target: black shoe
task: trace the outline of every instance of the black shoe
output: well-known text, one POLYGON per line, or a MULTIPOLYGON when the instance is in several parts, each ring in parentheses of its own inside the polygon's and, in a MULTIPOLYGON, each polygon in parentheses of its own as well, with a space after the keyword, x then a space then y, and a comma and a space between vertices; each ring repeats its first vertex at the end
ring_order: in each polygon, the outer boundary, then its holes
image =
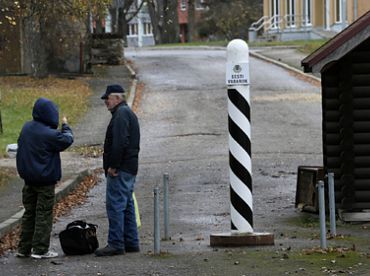
POLYGON ((19 258, 26 258, 31 256, 31 253, 24 253, 19 252, 15 253, 15 256, 19 258))
POLYGON ((138 247, 126 247, 125 250, 128 254, 129 253, 140 252, 140 248, 138 247))
POLYGON ((96 257, 107 256, 122 255, 126 252, 122 249, 117 249, 113 248, 108 245, 106 247, 99 249, 98 248, 95 252, 96 257))

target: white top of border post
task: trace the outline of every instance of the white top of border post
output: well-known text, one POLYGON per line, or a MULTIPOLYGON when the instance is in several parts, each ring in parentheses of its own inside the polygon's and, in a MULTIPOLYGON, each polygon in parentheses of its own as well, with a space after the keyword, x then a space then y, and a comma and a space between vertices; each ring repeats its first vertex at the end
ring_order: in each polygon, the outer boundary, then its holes
POLYGON ((239 39, 235 39, 228 43, 227 50, 227 56, 226 79, 226 85, 231 86, 250 85, 249 62, 249 49, 248 44, 243 40, 239 39))

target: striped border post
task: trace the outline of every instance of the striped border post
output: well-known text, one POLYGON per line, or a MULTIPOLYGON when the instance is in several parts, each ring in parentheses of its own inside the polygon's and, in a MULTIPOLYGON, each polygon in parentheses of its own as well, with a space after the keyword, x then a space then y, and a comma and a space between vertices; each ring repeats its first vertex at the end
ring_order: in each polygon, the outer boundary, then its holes
POLYGON ((239 39, 235 39, 228 44, 227 51, 226 83, 228 86, 228 117, 229 139, 229 158, 231 213, 231 231, 239 233, 253 233, 253 212, 252 189, 252 173, 251 150, 250 102, 249 61, 249 49, 247 43, 239 39))
POLYGON ((243 246, 274 245, 274 235, 269 233, 256 233, 253 229, 253 211, 252 188, 251 135, 250 110, 249 50, 247 43, 240 39, 235 39, 230 42, 227 47, 227 56, 226 79, 228 98, 228 117, 229 139, 229 161, 231 214, 231 233, 210 234, 210 246, 243 246))

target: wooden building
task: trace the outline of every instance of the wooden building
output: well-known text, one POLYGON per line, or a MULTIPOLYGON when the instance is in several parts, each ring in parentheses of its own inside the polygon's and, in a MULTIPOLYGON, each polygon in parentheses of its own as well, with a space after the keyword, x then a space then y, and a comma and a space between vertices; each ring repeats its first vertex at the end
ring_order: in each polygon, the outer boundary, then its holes
POLYGON ((335 176, 335 191, 337 208, 352 212, 360 212, 370 208, 370 10, 344 30, 302 61, 305 72, 321 73, 322 83, 322 121, 323 143, 323 163, 325 172, 333 172, 335 176))

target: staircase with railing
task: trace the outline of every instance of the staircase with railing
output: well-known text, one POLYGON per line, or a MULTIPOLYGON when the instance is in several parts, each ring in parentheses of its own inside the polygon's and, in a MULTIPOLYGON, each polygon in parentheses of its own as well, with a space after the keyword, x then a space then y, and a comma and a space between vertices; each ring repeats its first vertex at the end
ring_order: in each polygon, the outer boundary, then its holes
POLYGON ((289 33, 291 38, 296 34, 304 34, 307 38, 312 30, 312 26, 310 21, 307 17, 302 15, 289 14, 282 16, 283 15, 265 16, 261 17, 260 19, 252 24, 249 29, 249 41, 264 40, 283 40, 283 37, 286 38, 289 33))

